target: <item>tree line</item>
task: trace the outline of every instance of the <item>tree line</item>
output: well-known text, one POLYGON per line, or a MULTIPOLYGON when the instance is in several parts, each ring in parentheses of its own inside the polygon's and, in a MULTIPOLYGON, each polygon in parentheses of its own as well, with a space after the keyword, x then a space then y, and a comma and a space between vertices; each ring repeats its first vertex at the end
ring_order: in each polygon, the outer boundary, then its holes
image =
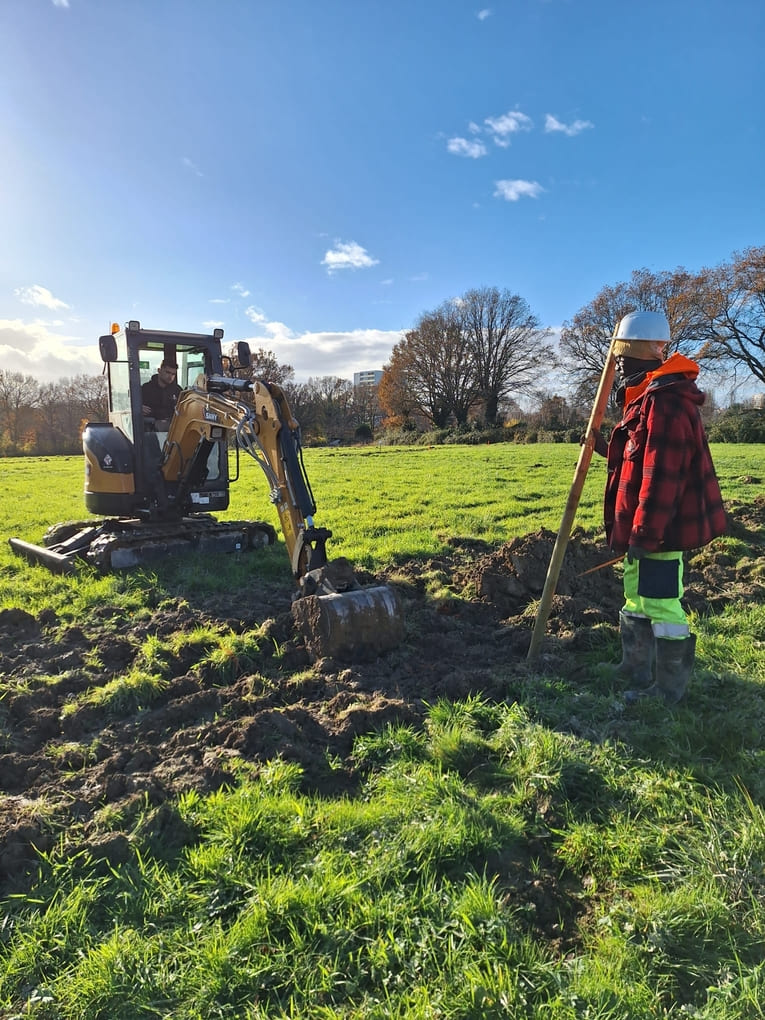
MULTIPOLYGON (((572 440, 588 417, 614 330, 622 317, 633 310, 664 311, 670 323, 671 347, 702 363, 702 389, 724 388, 733 407, 720 411, 712 397, 704 409, 709 424, 719 418, 709 438, 758 442, 765 441, 765 411, 755 406, 738 407, 734 394, 744 384, 761 383, 765 392, 765 247, 751 247, 716 266, 691 273, 682 268, 669 271, 634 270, 629 280, 607 286, 563 325, 557 351, 550 334, 520 295, 495 287, 474 288, 423 313, 393 349, 378 386, 354 386, 350 381, 331 375, 295 382, 295 369, 264 348, 254 352, 247 374, 281 384, 307 442, 360 441, 383 437, 393 440, 447 431, 456 439, 479 435, 481 429, 506 431, 504 438, 572 440)), ((0 455, 27 453, 78 453, 82 422, 107 419, 105 377, 81 375, 42 386, 31 376, 0 369, 0 455)))
POLYGON ((88 421, 105 421, 107 414, 106 380, 104 376, 81 374, 51 383, 41 384, 32 375, 0 369, 0 455, 41 454, 72 454, 81 451, 81 435, 83 424, 88 421))
POLYGON ((550 336, 521 297, 495 287, 472 290, 422 315, 394 349, 380 384, 380 399, 388 423, 406 426, 423 424, 438 429, 452 423, 459 427, 473 418, 494 427, 515 413, 519 399, 531 398, 538 412, 552 399, 560 412, 564 403, 577 414, 588 417, 614 332, 621 318, 633 310, 663 311, 669 320, 671 337, 670 352, 677 350, 701 362, 708 385, 725 386, 733 396, 742 383, 760 382, 765 390, 765 246, 735 254, 730 261, 692 273, 682 268, 657 273, 646 269, 635 270, 629 281, 606 286, 570 320, 563 324, 557 353, 549 343, 550 336))

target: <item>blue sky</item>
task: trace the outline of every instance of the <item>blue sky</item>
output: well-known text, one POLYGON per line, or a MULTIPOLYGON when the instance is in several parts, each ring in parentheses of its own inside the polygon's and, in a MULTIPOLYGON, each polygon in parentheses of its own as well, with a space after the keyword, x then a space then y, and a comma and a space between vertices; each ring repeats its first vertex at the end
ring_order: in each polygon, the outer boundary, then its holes
POLYGON ((484 5, 461 0, 4 0, 0 4, 0 120, 4 135, 0 172, 0 365, 45 380, 99 369, 96 340, 112 323, 135 318, 151 328, 205 331, 222 324, 227 340, 247 338, 294 366, 298 380, 382 367, 398 338, 422 313, 472 287, 497 286, 522 295, 544 326, 556 329, 607 285, 626 279, 635 268, 693 270, 729 259, 734 251, 763 243, 765 3, 757 0, 501 0, 484 5))

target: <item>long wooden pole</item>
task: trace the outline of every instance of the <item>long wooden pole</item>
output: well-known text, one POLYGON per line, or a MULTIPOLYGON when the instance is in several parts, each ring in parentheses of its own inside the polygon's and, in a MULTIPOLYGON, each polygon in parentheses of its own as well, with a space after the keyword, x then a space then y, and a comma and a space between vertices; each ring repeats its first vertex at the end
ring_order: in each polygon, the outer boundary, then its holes
POLYGON ((602 422, 612 386, 615 367, 613 353, 615 334, 614 330, 587 428, 576 467, 572 484, 552 554, 543 591, 537 611, 527 659, 532 661, 537 657, 544 633, 574 519, 592 457, 596 435, 602 422))

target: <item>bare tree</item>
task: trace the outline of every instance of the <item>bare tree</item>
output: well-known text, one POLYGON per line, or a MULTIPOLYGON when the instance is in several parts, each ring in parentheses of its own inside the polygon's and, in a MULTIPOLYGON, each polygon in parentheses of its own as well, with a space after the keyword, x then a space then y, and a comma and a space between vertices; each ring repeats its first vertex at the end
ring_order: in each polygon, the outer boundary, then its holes
POLYGON ((411 403, 411 411, 416 411, 436 428, 444 428, 452 418, 459 424, 467 421, 469 411, 476 401, 476 388, 473 362, 469 343, 461 329, 459 312, 454 302, 445 302, 437 310, 422 314, 415 325, 394 348, 391 363, 387 368, 388 376, 382 389, 383 399, 390 405, 392 399, 411 403))
POLYGON ((741 369, 765 384, 765 247, 753 247, 734 255, 731 262, 724 263, 712 270, 703 270, 697 277, 695 293, 695 306, 703 323, 702 335, 705 342, 700 356, 741 369))
POLYGON ((382 413, 379 400, 379 384, 374 384, 364 383, 354 386, 353 393, 352 417, 354 426, 358 428, 368 425, 373 433, 382 420, 382 413))
POLYGON ((237 374, 242 375, 247 378, 262 380, 275 383, 283 387, 294 380, 295 370, 290 364, 280 364, 274 352, 261 348, 251 353, 251 361, 248 371, 239 370, 237 374))
POLYGON ((336 376, 310 377, 306 385, 306 396, 312 407, 312 415, 315 427, 324 431, 327 438, 342 438, 350 429, 350 412, 353 402, 353 383, 336 376))
POLYGON ((702 317, 696 304, 697 278, 681 267, 675 270, 656 273, 646 269, 634 270, 629 281, 603 287, 593 300, 577 312, 571 321, 563 324, 560 342, 564 365, 563 371, 575 393, 574 402, 583 405, 591 404, 600 378, 614 331, 622 317, 635 310, 660 311, 666 314, 670 327, 671 349, 693 356, 700 352, 702 332, 702 317))
POLYGON ((0 435, 5 434, 10 443, 17 445, 21 438, 24 413, 37 406, 39 399, 39 383, 30 375, 0 369, 0 435))
POLYGON ((525 300, 507 290, 500 291, 496 286, 467 291, 457 302, 461 331, 469 345, 477 391, 484 405, 484 415, 488 424, 497 424, 500 401, 511 394, 529 392, 538 381, 539 374, 555 365, 557 360, 552 346, 545 344, 550 332, 542 329, 539 321, 531 312, 525 300))

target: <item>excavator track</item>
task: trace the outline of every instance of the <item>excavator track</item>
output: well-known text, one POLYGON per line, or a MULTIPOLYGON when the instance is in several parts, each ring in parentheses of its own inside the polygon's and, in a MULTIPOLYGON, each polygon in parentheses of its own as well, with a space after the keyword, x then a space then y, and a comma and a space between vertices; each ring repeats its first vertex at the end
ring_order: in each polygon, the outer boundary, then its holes
POLYGON ((276 542, 276 531, 272 525, 261 521, 231 521, 221 522, 210 516, 197 516, 165 522, 144 522, 138 519, 106 519, 100 522, 70 522, 56 525, 44 535, 42 547, 14 538, 9 539, 12 548, 32 562, 40 563, 57 572, 72 572, 83 559, 104 573, 114 570, 131 569, 176 555, 212 555, 241 552, 263 547, 276 542))

